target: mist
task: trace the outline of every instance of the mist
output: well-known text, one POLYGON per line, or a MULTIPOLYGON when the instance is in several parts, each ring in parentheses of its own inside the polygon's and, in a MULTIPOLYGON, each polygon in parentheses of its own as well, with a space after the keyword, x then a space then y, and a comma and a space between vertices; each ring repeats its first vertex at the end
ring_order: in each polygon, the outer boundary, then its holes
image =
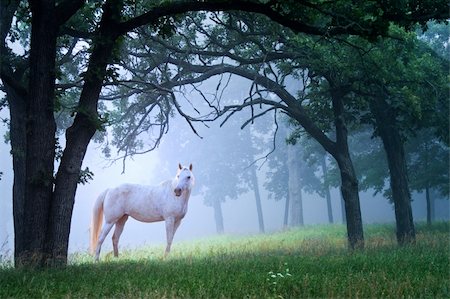
MULTIPOLYGON (((88 167, 95 176, 85 185, 80 184, 77 190, 72 220, 69 247, 70 252, 85 252, 89 245, 89 230, 92 206, 98 195, 105 189, 125 183, 148 185, 155 185, 164 180, 173 178, 179 163, 186 165, 193 164, 193 172, 197 180, 189 204, 188 212, 175 235, 173 247, 177 242, 207 237, 217 234, 215 212, 211 205, 211 198, 220 197, 223 217, 223 229, 225 234, 241 235, 256 234, 260 232, 254 191, 245 180, 247 171, 253 167, 256 171, 265 232, 269 233, 282 230, 285 207, 285 199, 272 194, 266 189, 267 173, 271 170, 269 161, 281 148, 274 147, 274 153, 267 155, 273 148, 274 129, 273 116, 262 117, 241 130, 242 125, 252 114, 244 109, 220 126, 222 119, 206 124, 194 123, 195 133, 183 117, 176 113, 170 120, 169 132, 164 135, 158 147, 147 153, 121 159, 119 154, 112 148, 112 156, 108 158, 104 155, 105 142, 101 143, 91 142, 84 160, 83 168, 88 167), (245 143, 249 138, 253 141, 245 143), (255 139, 259 140, 257 145, 255 139)), ((0 201, 0 246, 2 254, 11 256, 13 249, 12 188, 13 181, 12 162, 9 143, 0 143, 1 159, 0 169, 3 173, 0 183, 1 196, 0 201)), ((142 223, 130 218, 127 222, 119 244, 120 248, 133 248, 145 245, 164 244, 166 240, 164 222, 150 223, 142 223)), ((390 223, 395 221, 393 205, 379 192, 370 189, 360 193, 362 218, 364 223, 390 223)), ((302 191, 303 225, 328 224, 326 200, 315 192, 302 191)), ((244 97, 250 82, 235 80, 231 80, 226 88, 220 91, 223 103, 231 103, 244 97)), ((426 221, 426 203, 424 194, 412 193, 413 216, 416 221, 426 221)), ((338 188, 330 188, 334 223, 343 223, 341 196, 338 188)), ((437 199, 435 203, 435 220, 449 219, 449 200, 437 199)), ((203 103, 200 94, 190 90, 184 90, 178 95, 184 99, 184 110, 189 111, 191 103, 203 103)), ((217 96, 217 80, 202 85, 202 94, 217 96)), ((144 144, 149 147, 154 140, 151 131, 141 137, 144 144)), ((106 250, 111 250, 110 235, 103 245, 106 250)), ((279 144, 286 142, 286 136, 277 136, 279 144)), ((1 136, 7 134, 7 126, 1 126, 1 136)), ((8 111, 4 109, 1 113, 1 118, 8 118, 8 111)), ((200 110, 207 109, 206 105, 200 106, 200 110)), ((285 125, 288 131, 292 129, 285 125)))

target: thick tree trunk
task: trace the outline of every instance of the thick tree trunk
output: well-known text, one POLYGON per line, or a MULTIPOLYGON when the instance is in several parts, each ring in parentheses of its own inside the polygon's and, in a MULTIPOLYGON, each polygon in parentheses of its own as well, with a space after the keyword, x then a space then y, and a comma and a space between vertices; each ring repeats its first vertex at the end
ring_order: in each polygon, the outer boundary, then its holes
POLYGON ((412 213, 411 202, 411 196, 409 190, 407 179, 406 164, 403 146, 398 135, 391 131, 389 132, 385 132, 383 140, 388 158, 388 162, 390 173, 391 188, 394 204, 397 227, 397 240, 400 245, 415 242, 415 230, 412 213), (391 134, 396 136, 386 136, 391 134))
POLYGON ((293 145, 288 145, 287 155, 288 163, 288 172, 289 176, 288 181, 288 190, 290 201, 290 226, 304 226, 303 213, 302 193, 301 186, 301 178, 300 174, 301 166, 301 162, 299 153, 293 145))
POLYGON ((333 217, 332 206, 331 201, 331 197, 328 179, 328 172, 326 162, 326 157, 325 152, 322 157, 322 168, 324 181, 323 183, 326 200, 327 204, 328 220, 331 225, 334 222, 333 217))
POLYGON ((8 56, 8 51, 4 45, 5 38, 10 27, 11 21, 19 1, 2 1, 0 9, 1 21, 0 27, 1 39, 0 52, 2 52, 0 64, 1 76, 7 95, 11 121, 10 127, 14 174, 13 197, 13 210, 15 241, 15 265, 40 266, 45 265, 47 254, 45 248, 48 241, 48 218, 51 213, 49 209, 52 199, 54 182, 53 175, 55 151, 55 138, 56 126, 53 115, 54 109, 56 42, 59 25, 63 23, 85 3, 80 0, 64 2, 64 6, 55 7, 55 1, 29 1, 32 16, 31 29, 30 60, 16 61, 13 68, 8 56), (25 71, 29 72, 27 88, 23 85, 25 71))
POLYGON ((341 192, 344 200, 347 230, 349 245, 351 249, 362 248, 364 247, 364 239, 361 215, 359 195, 357 178, 349 155, 342 155, 339 156, 337 161, 339 165, 341 180, 341 192))
POLYGON ((55 265, 67 264, 68 245, 73 208, 76 191, 80 176, 82 163, 89 143, 96 131, 101 125, 97 110, 98 100, 106 73, 107 66, 111 62, 113 50, 118 36, 115 29, 123 6, 122 1, 108 1, 104 7, 104 11, 97 38, 98 42, 94 45, 88 68, 85 77, 85 83, 82 90, 78 107, 78 112, 71 127, 66 132, 66 146, 62 156, 60 165, 56 176, 54 194, 49 221, 49 227, 47 249, 49 256, 48 263, 55 265))
POLYGON ((56 125, 53 114, 54 110, 55 70, 56 49, 57 27, 55 23, 55 1, 48 0, 38 2, 30 1, 30 6, 32 11, 30 57, 30 74, 26 112, 27 117, 26 124, 26 176, 24 210, 23 251, 15 253, 19 260, 15 264, 35 265, 40 266, 45 264, 45 254, 46 236, 48 225, 48 219, 52 197, 53 187, 53 178, 55 151, 55 141, 56 125))
POLYGON ((264 221, 262 209, 261 199, 259 191, 259 187, 256 169, 256 166, 253 166, 251 170, 252 174, 251 173, 252 179, 253 189, 255 197, 257 212, 259 228, 259 233, 264 233, 265 231, 264 221))
POLYGON ((222 210, 221 203, 220 199, 216 199, 213 203, 214 215, 216 226, 216 232, 219 234, 223 234, 224 232, 224 228, 223 215, 222 210))
POLYGON ((397 231, 397 242, 401 245, 415 242, 415 229, 413 219, 411 204, 411 197, 408 184, 406 161, 404 150, 403 142, 396 124, 396 113, 384 99, 379 98, 371 102, 371 109, 375 117, 379 134, 382 139, 387 158, 390 175, 390 183, 394 205, 397 231))

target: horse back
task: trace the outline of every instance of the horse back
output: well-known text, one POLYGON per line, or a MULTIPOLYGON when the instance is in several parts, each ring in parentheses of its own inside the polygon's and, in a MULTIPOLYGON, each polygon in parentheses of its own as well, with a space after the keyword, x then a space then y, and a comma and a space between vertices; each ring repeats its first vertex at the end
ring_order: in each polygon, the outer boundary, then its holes
POLYGON ((105 217, 110 217, 112 221, 121 217, 126 214, 140 221, 149 222, 160 221, 164 219, 167 212, 170 208, 171 198, 170 186, 165 182, 157 186, 146 186, 134 184, 123 184, 115 188, 110 189, 105 200, 105 217))

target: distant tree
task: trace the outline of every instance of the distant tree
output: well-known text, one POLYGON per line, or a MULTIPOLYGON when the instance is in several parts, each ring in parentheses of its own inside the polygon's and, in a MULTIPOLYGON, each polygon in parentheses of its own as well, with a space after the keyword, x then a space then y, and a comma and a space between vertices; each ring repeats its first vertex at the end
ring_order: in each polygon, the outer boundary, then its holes
MULTIPOLYGON (((309 178, 306 182, 306 191, 311 193, 315 192, 326 200, 328 221, 330 223, 334 222, 331 199, 330 187, 339 187, 340 183, 339 172, 336 168, 336 173, 329 172, 330 170, 327 153, 323 149, 313 138, 302 138, 298 141, 304 149, 304 153, 303 155, 306 162, 309 166, 308 174, 309 178)), ((297 138, 299 128, 297 128, 291 138, 297 138)), ((300 135, 302 130, 300 128, 300 135)))
MULTIPOLYGON (((326 161, 327 159, 326 153, 320 145, 313 139, 307 137, 306 132, 294 122, 291 123, 295 124, 289 128, 282 120, 278 125, 274 150, 267 158, 269 169, 266 175, 267 179, 265 185, 269 192, 269 199, 279 200, 286 199, 284 222, 284 226, 288 226, 288 219, 290 202, 289 191, 289 175, 293 166, 292 161, 288 162, 290 156, 289 151, 290 147, 295 148, 294 152, 298 159, 298 166, 299 176, 296 182, 297 187, 302 190, 309 193, 316 193, 325 199, 327 204, 327 212, 329 224, 334 222, 331 200, 330 188, 340 186, 339 172, 335 166, 326 161)), ((268 143, 273 143, 271 139, 268 143)), ((352 136, 350 136, 350 141, 352 140, 352 136)), ((297 195, 300 192, 296 191, 297 195)))
POLYGON ((416 137, 407 142, 405 148, 408 159, 408 170, 411 189, 418 192, 424 192, 425 196, 427 213, 427 223, 431 225, 433 213, 433 204, 434 200, 431 196, 433 190, 437 191, 437 193, 448 200, 449 190, 449 147, 435 138, 430 130, 420 130, 416 137))

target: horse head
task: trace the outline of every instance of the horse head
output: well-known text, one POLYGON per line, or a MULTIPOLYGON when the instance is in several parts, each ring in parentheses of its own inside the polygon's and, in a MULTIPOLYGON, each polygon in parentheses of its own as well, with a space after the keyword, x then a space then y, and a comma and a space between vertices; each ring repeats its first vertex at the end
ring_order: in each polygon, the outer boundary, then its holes
POLYGON ((177 197, 181 196, 182 192, 186 190, 191 190, 191 189, 194 184, 195 179, 193 174, 192 171, 192 164, 190 164, 189 168, 181 166, 181 164, 179 164, 179 165, 176 177, 176 184, 174 190, 174 192, 177 197))

